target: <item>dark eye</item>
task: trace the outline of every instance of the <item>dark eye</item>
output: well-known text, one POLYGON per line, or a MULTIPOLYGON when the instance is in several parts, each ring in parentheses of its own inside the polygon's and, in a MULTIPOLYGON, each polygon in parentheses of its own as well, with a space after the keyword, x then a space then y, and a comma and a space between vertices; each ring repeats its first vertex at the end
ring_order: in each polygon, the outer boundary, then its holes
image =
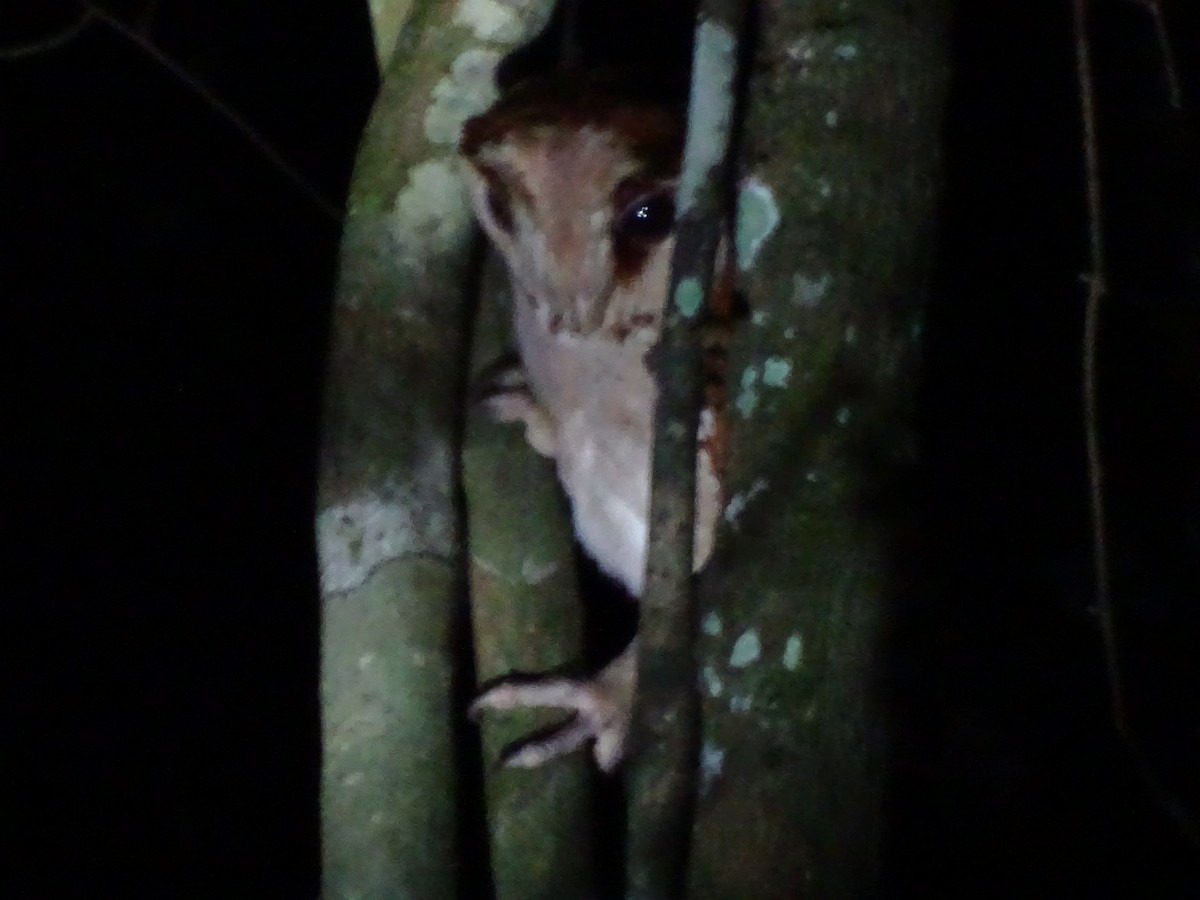
POLYGON ((488 187, 487 196, 487 202, 488 210, 497 226, 507 234, 513 233, 514 225, 511 204, 507 192, 502 185, 496 182, 491 182, 488 187))
POLYGON ((505 233, 511 235, 514 229, 514 222, 509 190, 502 175, 491 166, 472 160, 474 165, 486 189, 485 201, 488 213, 496 226, 505 233))
POLYGON ((619 214, 613 226, 614 236, 620 239, 632 240, 641 243, 655 243, 664 239, 673 229, 675 218, 675 209, 672 191, 661 189, 640 195, 626 205, 619 214))

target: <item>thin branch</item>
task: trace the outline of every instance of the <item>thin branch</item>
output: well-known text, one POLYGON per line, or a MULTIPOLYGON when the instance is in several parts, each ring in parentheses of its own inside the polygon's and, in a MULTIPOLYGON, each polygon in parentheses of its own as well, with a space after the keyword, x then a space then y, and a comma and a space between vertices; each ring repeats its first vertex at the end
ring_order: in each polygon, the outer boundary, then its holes
POLYGON ((1151 19, 1162 60, 1164 76, 1166 80, 1170 105, 1176 110, 1182 110, 1183 106, 1182 88, 1170 38, 1159 0, 1130 0, 1145 9, 1151 19))
POLYGON ((1200 828, 1180 801, 1168 791, 1140 744, 1130 721, 1121 670, 1115 612, 1108 561, 1106 509, 1104 498, 1104 473, 1100 443, 1098 387, 1098 339, 1102 302, 1105 294, 1107 265, 1103 235, 1103 211, 1100 180, 1095 91, 1090 44, 1087 34, 1087 0, 1072 0, 1073 27, 1081 108, 1088 222, 1090 272, 1084 278, 1087 288, 1083 342, 1082 384, 1085 440, 1091 514, 1096 610, 1100 625, 1113 721, 1138 775, 1152 799, 1192 842, 1200 846, 1200 828))
POLYGON ((294 167, 242 116, 181 65, 161 50, 149 39, 89 0, 78 0, 85 10, 145 53, 197 96, 237 131, 279 172, 307 199, 332 221, 340 222, 343 217, 342 210, 326 198, 316 186, 294 167))
POLYGON ((684 159, 676 201, 679 216, 661 339, 650 358, 657 385, 646 579, 641 601, 638 643, 638 687, 634 711, 627 848, 627 898, 657 900, 684 895, 698 764, 699 714, 694 653, 695 616, 692 583, 698 422, 703 390, 699 328, 714 281, 714 262, 722 232, 733 127, 739 32, 744 15, 741 0, 702 0, 697 24, 684 159))
POLYGON ((0 48, 0 60, 12 61, 29 58, 51 52, 65 46, 79 36, 88 25, 92 22, 93 16, 90 10, 85 9, 77 19, 58 32, 46 38, 33 42, 6 48, 0 48))

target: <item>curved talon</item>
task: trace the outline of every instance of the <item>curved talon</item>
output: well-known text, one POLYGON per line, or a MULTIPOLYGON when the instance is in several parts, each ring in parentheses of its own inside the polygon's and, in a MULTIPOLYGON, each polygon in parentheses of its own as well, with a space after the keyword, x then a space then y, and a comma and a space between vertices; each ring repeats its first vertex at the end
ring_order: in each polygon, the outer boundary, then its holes
POLYGON ((556 450, 555 428, 553 420, 545 408, 538 403, 528 383, 524 367, 518 364, 505 364, 486 374, 477 391, 477 401, 486 408, 494 420, 501 422, 518 422, 524 424, 526 440, 535 451, 544 456, 553 458, 556 450))
POLYGON ((577 749, 589 740, 594 740, 593 755, 601 771, 610 772, 622 761, 629 726, 636 676, 636 644, 632 644, 591 680, 548 678, 529 680, 505 679, 483 693, 468 707, 468 715, 475 721, 483 709, 504 710, 523 708, 547 708, 568 710, 576 714, 572 720, 541 737, 534 737, 517 745, 503 760, 505 766, 521 768, 532 768, 577 749))

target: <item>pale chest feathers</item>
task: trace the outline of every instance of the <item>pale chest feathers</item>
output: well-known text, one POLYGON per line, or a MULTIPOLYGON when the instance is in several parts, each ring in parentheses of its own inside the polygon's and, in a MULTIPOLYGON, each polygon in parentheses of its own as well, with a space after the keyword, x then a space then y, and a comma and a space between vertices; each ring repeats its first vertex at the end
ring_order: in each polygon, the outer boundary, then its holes
MULTIPOLYGON (((646 345, 632 340, 620 344, 604 337, 581 337, 550 332, 530 312, 515 315, 518 340, 531 387, 550 418, 559 477, 571 502, 575 528, 582 544, 606 572, 620 580, 635 597, 642 591, 648 532, 648 516, 655 387, 644 361, 646 345)), ((700 567, 711 553, 713 532, 719 504, 719 484, 710 454, 701 450, 697 460, 697 519, 695 566, 700 567)), ((707 440, 713 428, 713 411, 702 413, 700 439, 707 440)))

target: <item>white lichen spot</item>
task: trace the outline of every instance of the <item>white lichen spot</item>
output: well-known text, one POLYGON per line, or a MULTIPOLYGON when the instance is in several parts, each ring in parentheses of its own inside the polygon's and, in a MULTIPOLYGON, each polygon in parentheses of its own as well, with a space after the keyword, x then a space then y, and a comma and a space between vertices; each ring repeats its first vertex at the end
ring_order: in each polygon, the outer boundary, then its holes
POLYGON ((743 713, 748 711, 752 705, 752 697, 749 695, 735 695, 730 697, 729 706, 730 711, 736 713, 743 713))
POLYGON ((685 318, 692 318, 699 312, 704 298, 704 292, 700 282, 696 277, 689 276, 682 279, 677 286, 674 293, 674 302, 677 309, 685 318))
POLYGON ((709 611, 704 617, 701 623, 701 629, 704 634, 710 636, 719 636, 722 632, 722 623, 718 614, 714 611, 709 611))
POLYGON ((744 419, 748 419, 758 405, 758 392, 757 388, 758 372, 755 366, 751 365, 743 372, 739 394, 735 401, 735 405, 744 419))
POLYGON ((694 204, 700 187, 712 169, 720 163, 732 124, 732 83, 736 65, 736 43, 733 34, 725 26, 706 19, 698 25, 694 52, 688 127, 682 171, 676 197, 678 212, 684 215, 694 204))
POLYGON ((418 456, 411 480, 402 485, 393 482, 322 510, 315 519, 322 590, 327 594, 351 589, 361 584, 378 565, 393 558, 439 551, 449 544, 452 534, 452 521, 446 513, 452 506, 446 490, 453 482, 448 453, 431 449, 418 456))
POLYGON ((734 494, 726 506, 723 515, 726 521, 736 527, 737 519, 750 502, 767 488, 768 482, 766 478, 758 477, 750 486, 745 493, 734 494))
POLYGON ((759 637, 754 629, 750 629, 740 636, 734 644, 729 659, 729 664, 735 668, 744 668, 757 661, 761 656, 761 643, 759 637))
POLYGON ((763 367, 762 382, 765 386, 781 388, 787 385, 792 369, 792 361, 783 357, 771 356, 764 361, 763 367))
POLYGON ((834 128, 837 126, 839 118, 838 111, 835 109, 831 109, 825 114, 824 121, 826 126, 830 128, 834 128))
POLYGON ((767 239, 776 229, 780 221, 780 214, 773 194, 766 184, 756 177, 752 176, 743 180, 738 194, 735 239, 738 269, 746 272, 752 267, 760 249, 767 239))
POLYGON ((357 665, 360 670, 365 670, 375 661, 375 654, 369 652, 360 655, 357 661, 357 665))
POLYGON ((844 342, 848 345, 852 345, 856 343, 857 338, 857 334, 855 325, 851 324, 846 327, 843 336, 844 342))
POLYGON ((816 184, 817 192, 821 198, 827 199, 833 194, 833 187, 827 179, 823 178, 818 178, 816 184))
POLYGON ((806 481, 810 483, 816 483, 819 477, 816 471, 810 469, 804 476, 806 481))
POLYGON ((785 50, 785 55, 790 62, 796 64, 801 64, 810 62, 816 57, 816 50, 811 39, 807 37, 801 37, 789 45, 785 50))
POLYGON ((372 825, 382 825, 385 820, 385 816, 383 812, 377 810, 370 815, 369 820, 372 825))
POLYGON ((456 170, 456 161, 452 156, 420 162, 410 170, 408 182, 396 199, 391 216, 390 229, 401 263, 411 267, 419 267, 432 257, 451 251, 468 238, 471 216, 466 189, 456 170))
POLYGON ((513 43, 522 39, 525 35, 526 27, 523 20, 525 9, 531 6, 529 0, 460 0, 455 12, 453 21, 457 24, 469 28, 479 40, 513 43))
POLYGON ((796 671, 800 666, 803 661, 803 640, 801 635, 794 633, 786 640, 782 661, 784 667, 790 671, 796 671))
POLYGON ((360 771, 353 771, 345 775, 342 780, 342 785, 346 787, 355 787, 361 784, 364 780, 364 774, 360 771))
POLYGON ((835 415, 835 419, 838 425, 843 426, 847 425, 851 418, 851 410, 847 407, 843 406, 838 409, 835 415))
POLYGON ((859 54, 859 50, 858 46, 852 43, 847 43, 837 46, 834 50, 834 56, 840 60, 849 61, 855 59, 859 54))
POLYGON ((769 317, 766 311, 760 310, 755 310, 751 316, 751 323, 755 326, 761 326, 767 323, 769 317))
POLYGON ((522 580, 528 585, 535 586, 543 582, 558 570, 558 563, 554 561, 540 562, 530 557, 525 557, 522 562, 521 569, 522 580))
POLYGON ((701 672, 701 676, 703 683, 703 688, 707 695, 714 697, 720 696, 723 690, 723 684, 722 680, 716 671, 712 666, 705 666, 701 672))
POLYGON ((832 275, 828 272, 815 276, 810 276, 801 272, 795 272, 792 278, 792 285, 791 302, 802 307, 809 308, 818 306, 824 297, 832 283, 832 275))
POLYGON ((463 125, 468 118, 481 112, 493 103, 497 96, 494 80, 495 69, 501 58, 501 53, 490 49, 471 48, 459 55, 452 64, 450 73, 438 81, 431 93, 432 99, 425 112, 424 129, 426 137, 432 143, 455 147, 459 141, 463 125))
POLYGON ((710 742, 706 741, 702 745, 700 756, 700 791, 705 794, 722 772, 726 752, 710 742))
POLYGON ((795 339, 797 332, 795 327, 789 327, 783 330, 783 337, 787 340, 791 340, 795 339))

